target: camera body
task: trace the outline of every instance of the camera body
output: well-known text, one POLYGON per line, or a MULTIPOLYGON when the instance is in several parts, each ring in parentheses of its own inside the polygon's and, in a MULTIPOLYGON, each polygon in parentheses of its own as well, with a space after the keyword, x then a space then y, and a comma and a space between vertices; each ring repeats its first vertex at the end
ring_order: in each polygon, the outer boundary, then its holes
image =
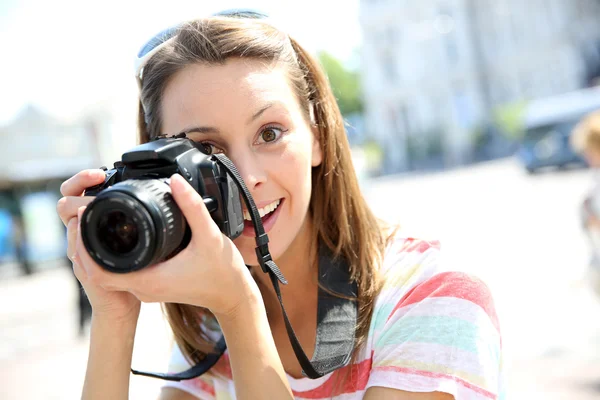
POLYGON ((101 184, 87 189, 84 195, 96 197, 87 207, 82 217, 81 226, 83 242, 90 255, 102 267, 113 272, 131 272, 170 258, 187 246, 192 235, 183 215, 170 194, 169 179, 175 172, 184 177, 203 199, 212 218, 222 232, 232 240, 243 232, 244 222, 238 186, 216 159, 200 151, 194 142, 186 138, 164 138, 142 144, 123 154, 121 161, 115 163, 113 169, 106 171, 105 181, 101 184))

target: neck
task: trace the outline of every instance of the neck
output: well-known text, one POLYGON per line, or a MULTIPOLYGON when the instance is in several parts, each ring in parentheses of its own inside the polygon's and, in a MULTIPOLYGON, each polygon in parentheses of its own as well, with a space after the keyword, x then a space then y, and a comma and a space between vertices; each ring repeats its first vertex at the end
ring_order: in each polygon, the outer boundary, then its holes
MULTIPOLYGON (((305 314, 307 310, 311 308, 318 295, 318 270, 317 263, 318 255, 316 239, 312 236, 312 224, 309 216, 307 217, 298 234, 289 247, 275 262, 282 272, 288 282, 287 285, 280 285, 284 306, 289 317, 292 321, 299 315, 305 314)), ((274 289, 268 274, 261 271, 254 275, 260 289, 270 322, 281 320, 281 308, 274 289)))

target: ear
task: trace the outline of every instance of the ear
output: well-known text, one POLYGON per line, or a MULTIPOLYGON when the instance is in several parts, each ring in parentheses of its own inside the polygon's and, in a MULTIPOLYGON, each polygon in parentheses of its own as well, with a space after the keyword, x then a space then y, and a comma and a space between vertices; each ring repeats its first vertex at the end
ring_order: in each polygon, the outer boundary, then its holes
POLYGON ((315 124, 311 126, 312 134, 312 145, 311 164, 313 168, 320 165, 323 157, 322 152, 320 133, 318 128, 315 124))

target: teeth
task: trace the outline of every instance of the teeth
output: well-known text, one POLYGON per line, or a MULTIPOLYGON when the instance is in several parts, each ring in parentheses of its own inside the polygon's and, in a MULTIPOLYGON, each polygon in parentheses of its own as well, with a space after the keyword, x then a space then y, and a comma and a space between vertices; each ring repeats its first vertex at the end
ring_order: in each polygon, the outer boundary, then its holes
MULTIPOLYGON (((270 213, 274 211, 278 206, 280 202, 280 200, 279 199, 262 208, 258 209, 259 214, 261 218, 270 213)), ((251 221, 251 216, 249 211, 245 210, 244 209, 243 214, 245 220, 251 221)))

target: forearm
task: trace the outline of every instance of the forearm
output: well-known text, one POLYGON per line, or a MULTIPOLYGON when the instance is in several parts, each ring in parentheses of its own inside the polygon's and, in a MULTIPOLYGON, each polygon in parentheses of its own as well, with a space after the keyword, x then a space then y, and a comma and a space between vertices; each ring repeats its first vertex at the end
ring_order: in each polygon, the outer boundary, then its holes
POLYGON ((262 299, 259 293, 250 295, 247 302, 237 311, 235 316, 225 318, 217 316, 227 344, 236 392, 237 400, 265 398, 280 399, 294 399, 273 339, 262 299))
POLYGON ((112 399, 119 400, 128 398, 130 371, 137 320, 115 323, 116 322, 93 317, 91 326, 90 347, 86 374, 82 397, 83 400, 104 399, 112 399))

